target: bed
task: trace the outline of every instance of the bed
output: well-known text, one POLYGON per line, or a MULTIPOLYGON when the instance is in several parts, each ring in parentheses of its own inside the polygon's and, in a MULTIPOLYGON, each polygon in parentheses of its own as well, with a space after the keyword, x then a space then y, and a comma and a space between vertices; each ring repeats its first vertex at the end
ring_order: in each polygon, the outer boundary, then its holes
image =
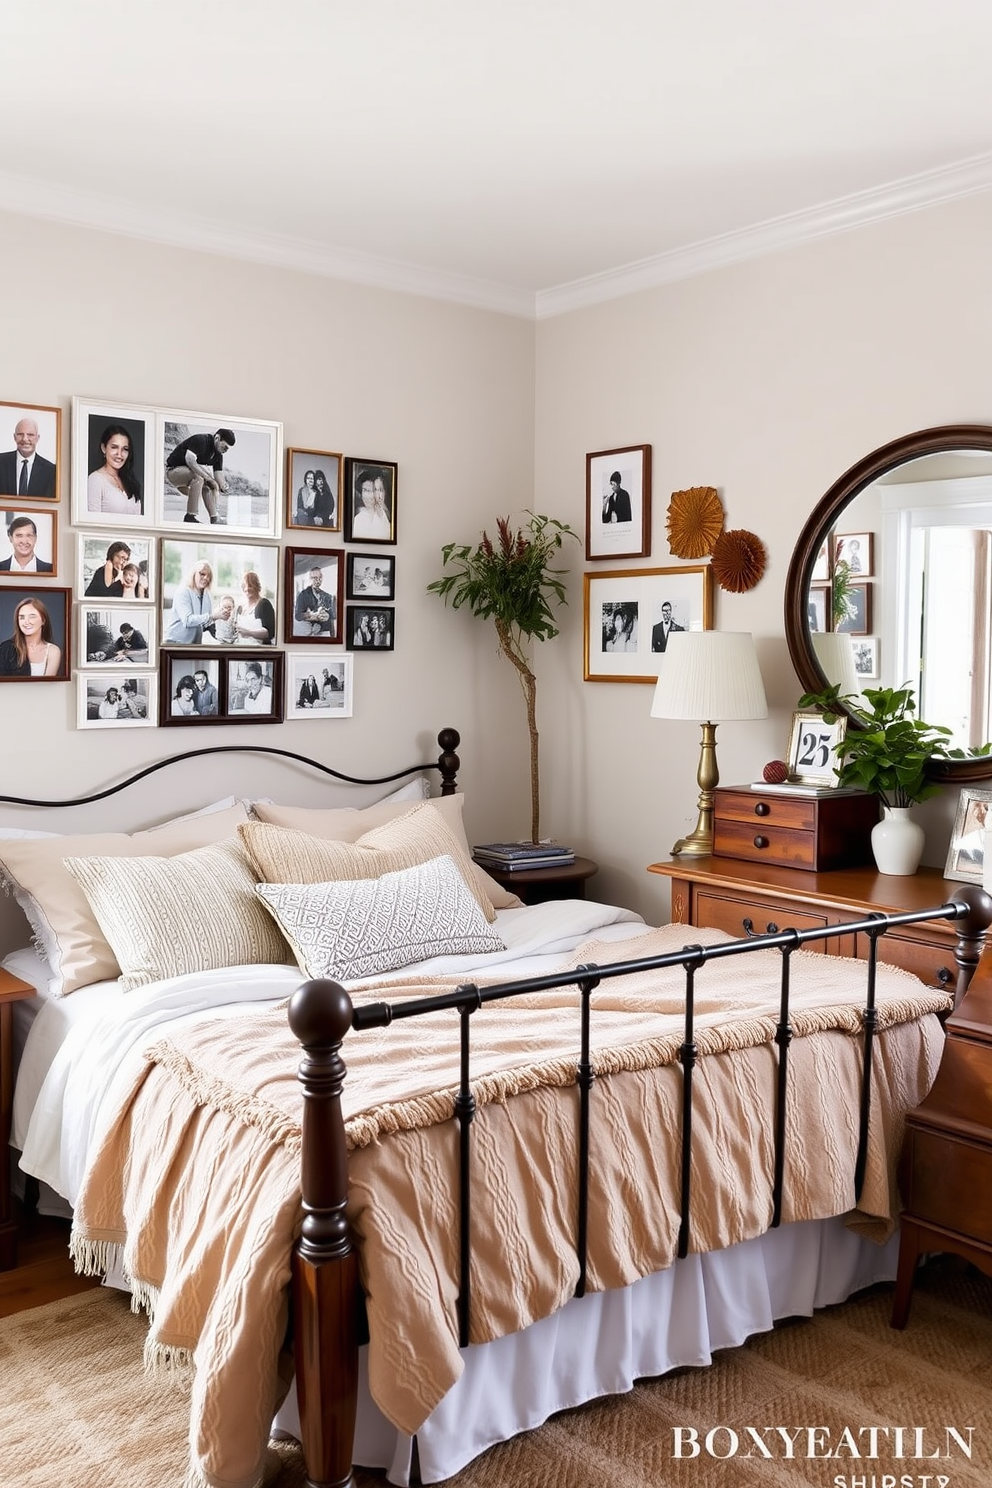
MULTIPOLYGON (((577 901, 523 907, 488 887, 467 858, 451 762, 458 736, 447 735, 446 797, 363 808, 343 844, 315 808, 273 808, 236 828, 256 901, 251 960, 225 923, 203 967, 187 934, 188 908, 242 902, 224 839, 161 858, 86 852, 66 860, 120 966, 43 1003, 26 1042, 15 1093, 14 1136, 23 1168, 74 1206, 76 1263, 95 1273, 117 1265, 152 1316, 147 1361, 164 1374, 192 1375, 190 1483, 255 1488, 271 1428, 301 1437, 314 1484, 347 1484, 353 1461, 387 1469, 391 1482, 442 1480, 486 1447, 562 1408, 682 1364, 698 1364, 783 1315, 806 1313, 895 1273, 896 1167, 903 1116, 926 1093, 939 1061, 948 996, 893 968, 849 962, 803 950, 813 932, 789 932, 740 945, 715 932, 695 932, 700 947, 686 951, 684 926, 649 927, 625 909, 577 901), (146 924, 133 904, 120 919, 123 884, 163 910, 146 924), (163 948, 180 939, 185 959, 161 976, 163 948)), ((932 913, 960 920, 963 979, 984 925, 968 893, 932 913)), ((9 879, 30 854, 0 842, 9 879)), ((883 921, 860 925, 873 944, 883 921)), ((12 969, 32 971, 23 948, 12 969)))

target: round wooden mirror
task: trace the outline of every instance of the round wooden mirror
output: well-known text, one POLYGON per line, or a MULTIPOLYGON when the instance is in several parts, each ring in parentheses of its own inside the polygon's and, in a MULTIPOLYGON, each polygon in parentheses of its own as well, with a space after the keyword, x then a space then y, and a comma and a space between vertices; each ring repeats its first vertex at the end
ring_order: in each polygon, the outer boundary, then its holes
MULTIPOLYGON (((840 682, 842 694, 856 694, 861 686, 913 686, 919 718, 953 729, 953 746, 968 749, 992 736, 992 426, 952 425, 920 431, 880 447, 855 464, 831 486, 814 509, 796 544, 785 587, 785 628, 791 660, 805 690, 819 691, 828 683, 840 682)), ((936 777, 962 783, 992 777, 992 757, 933 766, 936 777)))

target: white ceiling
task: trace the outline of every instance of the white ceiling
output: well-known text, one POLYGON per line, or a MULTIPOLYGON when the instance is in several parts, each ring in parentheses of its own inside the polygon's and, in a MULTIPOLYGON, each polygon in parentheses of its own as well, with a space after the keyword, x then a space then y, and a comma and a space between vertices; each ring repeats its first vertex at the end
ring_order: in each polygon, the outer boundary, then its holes
POLYGON ((528 314, 547 314, 949 197, 992 188, 992 3, 988 0, 156 0, 0 0, 0 203, 13 210, 528 314))

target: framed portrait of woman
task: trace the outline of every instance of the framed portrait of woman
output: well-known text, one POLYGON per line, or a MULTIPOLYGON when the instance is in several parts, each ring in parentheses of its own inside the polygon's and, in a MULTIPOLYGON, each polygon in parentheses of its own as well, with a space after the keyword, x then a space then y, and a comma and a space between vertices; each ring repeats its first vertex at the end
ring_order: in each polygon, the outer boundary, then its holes
POLYGON ((68 681, 70 673, 71 590, 66 588, 20 587, 0 588, 0 682, 68 681))
POLYGON ((317 535, 322 532, 340 532, 342 524, 341 497, 341 478, 344 457, 339 453, 289 448, 286 455, 286 491, 285 524, 287 529, 297 528, 317 535))
POLYGON ((346 464, 346 496, 344 531, 346 541, 394 544, 397 539, 397 486, 398 468, 395 462, 349 458, 346 464))
POLYGON ((71 503, 72 522, 77 526, 115 527, 127 533, 154 526, 154 458, 156 443, 156 410, 134 405, 98 403, 80 398, 72 398, 72 458, 71 503))

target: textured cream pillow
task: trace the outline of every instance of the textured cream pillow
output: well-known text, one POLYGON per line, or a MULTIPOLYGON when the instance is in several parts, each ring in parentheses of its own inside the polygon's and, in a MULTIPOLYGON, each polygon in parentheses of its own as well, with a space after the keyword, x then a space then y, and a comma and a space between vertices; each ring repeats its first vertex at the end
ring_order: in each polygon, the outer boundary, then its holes
POLYGON ((238 824, 249 820, 245 806, 238 804, 228 809, 174 822, 135 834, 109 833, 80 836, 54 836, 38 839, 0 840, 0 869, 24 908, 40 948, 61 984, 52 984, 53 995, 64 995, 93 982, 117 977, 120 968, 81 887, 63 867, 63 858, 96 856, 135 857, 152 855, 168 857, 234 837, 238 824))
POLYGON ((433 801, 409 807, 402 815, 363 834, 355 842, 343 842, 268 823, 248 822, 238 828, 243 843, 257 870, 258 879, 270 883, 306 883, 350 879, 372 880, 384 873, 412 867, 444 854, 451 857, 489 922, 495 918, 495 910, 487 894, 475 881, 471 861, 433 801))
POLYGON ((259 963, 283 963, 291 959, 285 940, 255 893, 255 881, 246 856, 235 840, 168 857, 108 857, 66 858, 65 869, 83 891, 121 967, 121 982, 126 990, 188 972, 259 963))
MULTIPOLYGON (((282 807, 270 802, 255 802, 254 815, 258 820, 306 832, 315 837, 352 843, 371 829, 397 819, 409 809, 409 805, 388 799, 365 808, 312 809, 297 807, 282 807)), ((521 907, 522 902, 517 896, 505 889, 472 860, 463 821, 464 795, 457 794, 447 797, 432 798, 429 804, 440 813, 458 841, 464 858, 471 867, 466 879, 480 900, 484 897, 497 909, 521 907)))
POLYGON ((488 923, 451 857, 443 856, 411 868, 386 873, 374 880, 347 880, 309 884, 259 883, 256 891, 275 918, 292 947, 301 968, 310 977, 358 978, 401 968, 439 955, 476 955, 506 949, 488 923))

